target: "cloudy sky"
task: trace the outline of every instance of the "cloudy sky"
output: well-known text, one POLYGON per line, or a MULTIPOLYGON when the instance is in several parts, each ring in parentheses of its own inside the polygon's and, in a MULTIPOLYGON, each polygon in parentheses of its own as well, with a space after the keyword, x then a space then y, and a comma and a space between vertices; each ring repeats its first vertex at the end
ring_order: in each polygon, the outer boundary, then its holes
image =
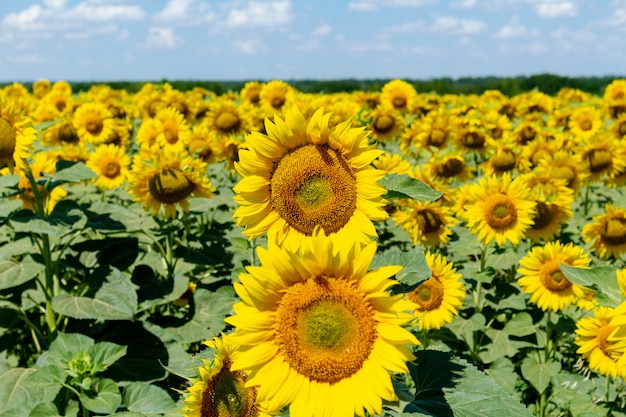
POLYGON ((237 80, 373 78, 427 79, 441 77, 529 75, 546 72, 569 76, 626 76, 626 0, 347 0, 133 0, 0 0, 0 82, 21 81, 26 82, 38 79, 81 81, 142 80, 237 80))

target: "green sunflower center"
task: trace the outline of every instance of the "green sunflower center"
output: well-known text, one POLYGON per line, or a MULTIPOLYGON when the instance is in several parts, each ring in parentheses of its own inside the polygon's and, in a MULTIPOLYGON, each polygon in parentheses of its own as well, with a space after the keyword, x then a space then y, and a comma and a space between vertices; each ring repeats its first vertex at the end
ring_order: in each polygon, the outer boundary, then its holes
POLYGON ((514 225, 517 219, 517 210, 513 201, 507 196, 503 194, 497 194, 488 198, 485 209, 485 218, 488 225, 495 229, 504 229, 514 225))
POLYGON ((239 118, 235 114, 228 112, 223 112, 216 118, 216 125, 218 129, 226 133, 230 132, 235 131, 239 128, 240 122, 239 118))
POLYGON ((509 171, 515 168, 516 162, 516 156, 512 150, 508 149, 505 149, 495 155, 491 159, 491 164, 495 171, 501 173, 509 171))
POLYGON ((382 133, 388 133, 393 129, 395 122, 394 118, 388 115, 383 114, 376 118, 373 126, 375 131, 382 133))
MULTIPOLYGON (((558 292, 566 290, 572 286, 571 282, 565 277, 560 268, 559 264, 559 260, 552 260, 545 263, 541 268, 539 273, 541 282, 546 289, 553 292, 558 292)), ((561 260, 562 263, 567 264, 567 263, 561 260)))
POLYGON ((14 130, 11 124, 6 120, 0 117, 0 159, 12 158, 15 149, 16 143, 16 135, 14 130))
POLYGON ((206 383, 206 387, 203 393, 200 410, 200 417, 250 417, 258 415, 258 411, 255 403, 256 397, 256 390, 253 388, 245 388, 245 376, 242 372, 236 371, 230 371, 230 361, 226 359, 219 373, 206 383))
POLYGON ((479 149, 483 147, 485 143, 485 139, 484 135, 479 132, 471 131, 466 133, 463 137, 462 141, 464 146, 470 149, 479 149))
POLYGON ((165 204, 174 204, 185 199, 192 193, 195 188, 195 184, 186 177, 181 171, 174 169, 167 169, 151 177, 148 182, 148 187, 151 195, 158 201, 165 204))
POLYGON ((464 162, 457 158, 449 158, 442 163, 437 166, 436 170, 438 175, 446 178, 450 178, 454 177, 462 172, 464 168, 464 162))
POLYGON ((356 180, 352 171, 341 154, 325 145, 305 145, 284 156, 278 163, 271 179, 271 195, 274 208, 278 213, 289 225, 305 234, 311 234, 316 226, 320 226, 327 233, 334 233, 341 229, 350 219, 356 208, 356 180))
POLYGON ((441 304, 443 300, 444 292, 443 286, 439 280, 433 277, 431 277, 418 286, 414 291, 408 294, 408 298, 412 301, 420 305, 423 310, 429 311, 438 308, 441 304))
POLYGON ((604 171, 612 166, 612 155, 610 151, 605 149, 593 149, 586 155, 587 161, 588 159, 589 168, 592 173, 598 173, 604 171))
POLYGON ((610 245, 621 245, 626 243, 626 218, 610 218, 604 225, 601 233, 602 241, 610 245))
POLYGON ((537 202, 535 214, 533 218, 534 224, 530 226, 532 230, 541 230, 549 226, 554 218, 554 214, 550 206, 544 202, 537 202))
POLYGON ((446 133, 443 131, 439 129, 433 129, 430 133, 428 137, 427 144, 430 146, 434 146, 440 148, 445 144, 446 138, 446 133))
POLYGON ((374 343, 378 336, 372 308, 359 290, 348 280, 329 277, 315 277, 289 287, 282 298, 277 309, 275 335, 280 353, 294 370, 309 379, 324 383, 335 383, 351 376, 360 370, 372 351, 374 343))
POLYGON ((429 209, 421 209, 416 214, 418 223, 421 230, 424 234, 434 233, 438 231, 441 227, 443 223, 439 215, 435 212, 429 209))

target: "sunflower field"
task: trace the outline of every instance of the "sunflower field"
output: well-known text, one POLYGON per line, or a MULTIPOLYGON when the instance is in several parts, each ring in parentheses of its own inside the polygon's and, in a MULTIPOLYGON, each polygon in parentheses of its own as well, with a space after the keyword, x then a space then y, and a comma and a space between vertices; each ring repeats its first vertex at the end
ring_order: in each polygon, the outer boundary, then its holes
POLYGON ((242 416, 342 417, 382 415, 391 417, 626 416, 626 79, 613 80, 599 96, 568 87, 551 96, 535 90, 508 97, 496 89, 469 95, 418 92, 411 83, 396 78, 378 90, 343 93, 303 93, 285 81, 249 82, 240 90, 217 94, 201 87, 180 92, 167 83, 145 83, 138 93, 99 84, 77 93, 68 82, 39 80, 30 89, 17 82, 0 89, 0 416, 166 416, 209 417, 242 416))

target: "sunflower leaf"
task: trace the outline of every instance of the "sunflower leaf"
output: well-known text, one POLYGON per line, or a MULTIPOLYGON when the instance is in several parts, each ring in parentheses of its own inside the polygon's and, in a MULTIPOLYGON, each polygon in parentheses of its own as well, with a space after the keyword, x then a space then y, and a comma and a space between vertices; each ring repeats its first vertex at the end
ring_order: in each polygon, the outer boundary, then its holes
POLYGON ((35 261, 32 256, 29 255, 18 262, 11 260, 0 260, 0 290, 15 287, 25 283, 36 277, 44 269, 44 265, 35 261))
POLYGON ((383 266, 394 265, 399 265, 404 268, 396 275, 396 279, 409 288, 416 286, 431 276, 431 270, 428 265, 424 253, 420 248, 416 246, 409 252, 402 251, 397 249, 392 249, 376 255, 370 266, 372 270, 383 266))
POLYGON ((51 174, 46 174, 46 177, 52 178, 53 182, 51 189, 62 183, 68 183, 79 182, 83 180, 87 180, 98 176, 97 174, 83 163, 70 161, 61 160, 56 163, 56 172, 51 174))
POLYGON ((557 374, 561 369, 561 363, 551 360, 544 363, 539 362, 535 356, 528 356, 521 362, 521 368, 522 376, 531 383, 534 388, 541 394, 547 389, 550 384, 551 378, 557 374))
POLYGON ((586 287, 595 291, 594 295, 598 303, 603 306, 616 308, 622 302, 623 296, 618 284, 616 274, 616 268, 608 266, 602 266, 591 268, 584 268, 576 267, 560 264, 561 270, 567 279, 574 284, 586 287))
POLYGON ((85 408, 96 413, 100 413, 111 414, 117 410, 121 403, 121 395, 115 382, 110 379, 103 379, 99 381, 94 390, 82 391, 79 396, 80 401, 85 408))
POLYGON ((147 413, 162 413, 176 409, 176 404, 171 398, 168 393, 158 386, 143 382, 134 382, 125 387, 123 391, 123 403, 129 411, 147 413))
POLYGON ((444 194, 431 188, 423 182, 406 174, 398 174, 395 173, 387 175, 378 182, 388 190, 382 197, 386 199, 397 198, 409 198, 422 201, 434 201, 440 198, 444 194))

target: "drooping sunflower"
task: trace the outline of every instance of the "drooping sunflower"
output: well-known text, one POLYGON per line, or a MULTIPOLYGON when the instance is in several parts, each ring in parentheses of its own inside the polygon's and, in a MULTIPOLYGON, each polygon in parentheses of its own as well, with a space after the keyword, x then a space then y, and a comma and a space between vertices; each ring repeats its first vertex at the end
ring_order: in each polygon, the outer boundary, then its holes
POLYGON ((332 238, 320 233, 304 239, 299 251, 288 250, 269 243, 268 250, 258 247, 258 256, 262 266, 247 267, 247 273, 240 275, 241 283, 234 283, 235 289, 242 301, 233 306, 234 315, 225 320, 236 328, 230 336, 241 348, 230 369, 250 371, 247 386, 258 385, 258 400, 266 404, 271 414, 289 405, 290 416, 328 416, 347 417, 380 414, 383 400, 396 399, 389 372, 408 372, 405 362, 415 358, 408 347, 419 343, 415 336, 401 326, 410 321, 415 305, 398 295, 391 296, 387 290, 397 282, 388 278, 401 270, 401 266, 385 266, 372 271, 368 269, 376 251, 376 242, 363 247, 352 239, 332 238))
POLYGON ((473 178, 475 169, 467 163, 463 155, 460 151, 459 153, 447 154, 437 154, 432 156, 428 163, 424 164, 424 171, 434 180, 449 184, 456 180, 460 183, 465 183, 473 178))
POLYGON ((463 305, 463 300, 466 293, 463 287, 462 275, 457 273, 452 263, 447 261, 443 256, 425 252, 427 264, 431 270, 431 276, 414 290, 406 294, 408 299, 419 306, 414 311, 420 330, 438 329, 451 322, 458 313, 458 309, 463 305))
POLYGON ((28 165, 27 159, 30 151, 36 138, 36 130, 32 128, 30 119, 15 109, 13 105, 8 99, 0 100, 0 168, 8 167, 9 171, 13 172, 15 167, 19 169, 26 169, 28 165))
POLYGON ((185 152, 168 149, 161 149, 156 145, 149 150, 141 152, 133 157, 132 168, 129 174, 129 192, 135 201, 142 203, 146 209, 151 210, 153 216, 157 214, 164 205, 164 215, 166 219, 175 217, 177 205, 185 211, 189 209, 189 198, 192 194, 198 197, 212 197, 214 189, 206 175, 206 164, 200 160, 189 155, 185 152))
POLYGON ((246 386, 247 375, 245 371, 231 369, 233 359, 237 354, 238 346, 230 342, 229 337, 222 335, 204 343, 216 352, 212 360, 202 359, 203 364, 197 368, 197 377, 190 379, 191 386, 183 393, 185 405, 182 411, 185 417, 218 417, 226 416, 249 417, 270 417, 264 410, 263 406, 257 402, 257 388, 246 386))
POLYGON ((111 112, 101 103, 94 102, 83 104, 74 112, 73 121, 77 133, 81 140, 97 145, 104 142, 112 133, 114 121, 111 112))
POLYGON ((545 246, 534 246, 526 256, 519 261, 521 267, 517 270, 522 276, 517 280, 524 292, 530 294, 530 302, 535 303, 543 310, 559 311, 585 297, 589 291, 584 287, 571 283, 562 272, 559 264, 577 267, 587 267, 591 260, 581 247, 575 246, 571 243, 564 245, 560 241, 546 243, 545 246))
POLYGON ((388 82, 381 89, 380 101, 382 105, 391 107, 402 113, 406 113, 411 111, 413 102, 417 95, 417 91, 413 85, 403 80, 396 79, 388 82))
POLYGON ((440 202, 426 202, 415 200, 407 200, 400 208, 393 213, 392 217, 395 222, 401 226, 410 236, 414 245, 419 244, 429 247, 434 247, 446 245, 449 241, 452 234, 451 228, 459 221, 452 214, 452 209, 444 205, 440 202))
POLYGON ((465 211, 461 214, 466 221, 471 232, 478 235, 478 239, 487 244, 495 240, 498 245, 504 245, 507 241, 517 245, 524 236, 526 231, 532 223, 536 203, 530 199, 529 190, 519 178, 512 179, 510 174, 506 173, 500 176, 493 176, 480 178, 478 183, 474 183, 467 191, 470 193, 469 200, 465 205, 465 211))
POLYGON ((320 227, 328 234, 337 233, 364 242, 377 235, 371 220, 383 220, 388 216, 383 208, 386 202, 381 196, 386 190, 376 182, 386 174, 370 166, 371 162, 383 152, 369 144, 367 131, 361 128, 351 128, 349 120, 331 129, 328 124, 330 115, 319 109, 308 122, 295 106, 286 113, 285 121, 277 116, 273 122, 266 119, 267 135, 255 131, 245 137, 247 149, 239 150, 239 162, 234 165, 243 178, 234 188, 237 195, 233 198, 239 205, 234 214, 237 224, 245 227, 244 233, 252 239, 268 231, 269 237, 282 243, 290 240, 295 243, 305 235, 311 235, 315 227, 320 227))
POLYGON ((622 254, 626 252, 626 209, 617 207, 611 204, 606 204, 604 214, 593 217, 593 223, 586 224, 583 228, 582 233, 585 242, 591 242, 591 248, 598 257, 602 259, 607 259, 611 257, 619 258, 622 254))
POLYGON ((116 188, 122 186, 126 181, 130 159, 125 148, 122 148, 112 144, 104 144, 97 147, 90 156, 86 164, 90 168, 99 175, 94 180, 95 185, 101 188, 110 189, 116 188))
POLYGON ((154 119, 154 128, 158 133, 155 140, 161 147, 178 151, 184 151, 188 145, 188 141, 191 135, 189 124, 185 121, 184 117, 175 107, 166 107, 158 111, 154 119))
POLYGON ((593 315, 579 319, 576 324, 576 335, 575 342, 579 347, 576 352, 588 361, 589 367, 602 375, 615 378, 618 376, 626 377, 626 367, 622 367, 618 365, 621 358, 626 350, 626 338, 622 335, 617 336, 618 330, 618 326, 612 323, 616 317, 616 312, 614 308, 600 306, 593 310, 593 315))
POLYGON ((521 153, 519 148, 502 142, 497 142, 490 147, 492 153, 489 157, 489 159, 479 165, 485 176, 497 175, 501 175, 505 173, 510 173, 511 175, 516 171, 519 173, 527 172, 530 168, 530 162, 520 156, 521 153))

